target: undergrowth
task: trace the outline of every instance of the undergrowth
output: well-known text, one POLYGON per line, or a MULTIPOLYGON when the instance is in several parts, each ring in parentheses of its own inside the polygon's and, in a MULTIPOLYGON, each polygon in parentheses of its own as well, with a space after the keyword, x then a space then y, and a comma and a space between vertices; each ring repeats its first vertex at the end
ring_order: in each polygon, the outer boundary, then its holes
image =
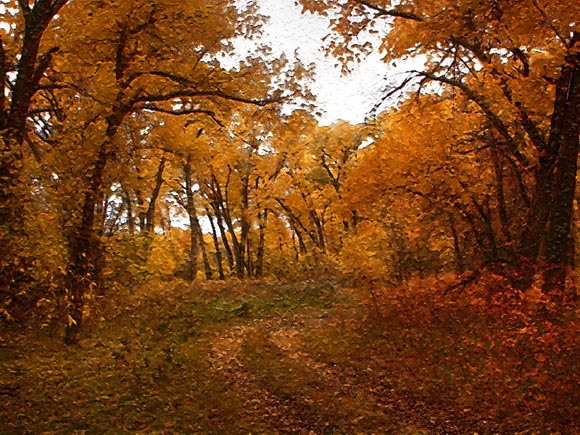
POLYGON ((454 278, 443 281, 417 281, 401 287, 369 290, 341 288, 327 282, 286 283, 260 282, 199 283, 193 286, 180 282, 149 285, 94 302, 89 323, 79 348, 66 348, 50 330, 2 330, 0 345, 0 434, 157 434, 182 433, 219 434, 273 433, 335 434, 507 434, 580 434, 580 330, 577 307, 567 307, 559 311, 557 321, 541 314, 542 296, 536 289, 523 293, 512 288, 504 278, 488 273, 465 287, 449 287, 454 278), (215 351, 216 343, 221 343, 221 354, 215 351))

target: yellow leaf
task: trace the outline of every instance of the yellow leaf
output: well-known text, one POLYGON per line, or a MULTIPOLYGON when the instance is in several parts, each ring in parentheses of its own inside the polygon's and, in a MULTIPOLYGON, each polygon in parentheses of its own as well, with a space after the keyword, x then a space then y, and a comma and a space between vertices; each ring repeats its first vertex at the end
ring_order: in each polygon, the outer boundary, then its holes
POLYGON ((77 325, 77 324, 76 320, 72 317, 73 316, 67 315, 68 319, 68 325, 69 327, 73 325, 77 325))

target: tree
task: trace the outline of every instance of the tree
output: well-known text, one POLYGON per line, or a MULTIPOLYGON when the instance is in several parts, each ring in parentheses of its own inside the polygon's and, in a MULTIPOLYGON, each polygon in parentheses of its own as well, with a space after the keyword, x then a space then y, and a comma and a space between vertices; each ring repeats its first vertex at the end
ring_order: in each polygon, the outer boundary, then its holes
POLYGON ((23 282, 30 271, 31 262, 24 253, 29 249, 25 227, 26 206, 30 193, 22 176, 25 157, 29 115, 35 96, 44 85, 43 80, 58 47, 43 47, 46 32, 56 16, 67 2, 66 0, 38 0, 31 7, 28 1, 12 1, 5 5, 8 14, 3 16, 3 20, 9 29, 5 37, 0 37, 0 230, 0 243, 3 247, 0 257, 0 292, 4 304, 9 304, 13 297, 18 291, 17 287, 23 282))
MULTIPOLYGON (((570 0, 543 2, 539 0, 436 2, 410 1, 397 2, 352 0, 345 2, 300 0, 306 11, 322 13, 333 9, 336 15, 332 25, 333 39, 328 50, 345 62, 351 61, 369 46, 361 43, 369 33, 377 33, 386 25, 391 28, 382 39, 381 48, 386 62, 417 56, 425 56, 427 60, 423 69, 411 71, 404 82, 382 96, 383 101, 399 89, 412 85, 423 89, 429 83, 460 92, 486 117, 503 156, 515 160, 520 172, 532 170, 534 174, 525 233, 519 241, 520 268, 537 265, 544 261, 544 291, 555 291, 555 301, 560 304, 565 287, 566 270, 573 265, 571 226, 573 197, 575 193, 580 122, 580 34, 577 23, 580 10, 578 2, 570 0)), ((525 276, 533 276, 533 272, 527 269, 525 276)))
MULTIPOLYGON (((142 137, 130 142, 126 128, 129 123, 138 136, 149 134, 173 116, 205 119, 218 125, 220 116, 248 104, 261 107, 281 101, 299 88, 292 85, 296 69, 283 58, 267 62, 259 58, 260 49, 242 58, 236 67, 226 67, 219 61, 235 48, 231 40, 245 32, 250 39, 259 25, 251 1, 245 9, 228 1, 178 3, 162 0, 146 3, 134 1, 76 1, 63 8, 65 1, 42 1, 29 8, 28 2, 18 2, 20 9, 12 15, 16 30, 11 36, 13 44, 4 44, 1 51, 0 66, 10 90, 11 107, 2 106, 3 147, 1 200, 8 222, 1 235, 13 249, 3 259, 2 289, 18 281, 21 265, 17 251, 21 242, 14 237, 19 221, 10 217, 27 216, 20 198, 30 194, 30 189, 22 178, 26 140, 30 146, 30 155, 39 161, 38 191, 59 189, 60 199, 50 205, 59 209, 68 250, 64 287, 69 304, 66 341, 75 344, 82 320, 85 294, 100 284, 103 252, 101 236, 108 217, 109 188, 124 192, 129 224, 135 232, 133 201, 148 203, 147 207, 138 211, 141 230, 152 232, 155 226, 156 204, 162 192, 169 156, 161 156, 154 171, 154 187, 148 200, 129 190, 123 162, 130 163, 131 147, 142 147, 142 137), (16 65, 18 76, 11 82, 11 65, 16 65), (286 85, 286 92, 275 89, 274 83, 286 85), (282 71, 289 82, 274 79, 282 71), (58 25, 48 25, 58 12, 58 25)), ((121 216, 119 209, 111 213, 121 216)))

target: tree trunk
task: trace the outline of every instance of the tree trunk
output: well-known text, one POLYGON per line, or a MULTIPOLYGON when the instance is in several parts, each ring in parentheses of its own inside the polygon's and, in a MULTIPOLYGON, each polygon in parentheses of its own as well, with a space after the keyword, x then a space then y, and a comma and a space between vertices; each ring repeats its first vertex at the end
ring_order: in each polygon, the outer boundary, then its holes
POLYGON ((188 154, 187 159, 183 167, 183 171, 185 180, 186 200, 186 210, 188 215, 190 230, 190 239, 189 262, 188 281, 192 281, 196 279, 198 269, 199 239, 196 226, 198 225, 197 218, 193 196, 193 183, 191 173, 191 154, 188 154))
POLYGON ((198 218, 196 218, 197 223, 196 226, 199 238, 200 247, 202 254, 202 259, 204 266, 205 276, 208 281, 213 279, 213 274, 212 270, 207 251, 206 244, 203 237, 203 233, 198 218))
POLYGON ((463 274, 465 271, 465 266, 463 256, 460 245, 460 241, 456 226, 454 216, 450 213, 448 213, 449 220, 453 241, 455 260, 455 271, 459 274, 463 274))
POLYGON ((27 245, 24 224, 26 199, 24 188, 25 184, 20 175, 21 156, 19 148, 14 139, 8 138, 0 139, 0 144, 2 148, 0 152, 0 243, 1 247, 0 252, 0 294, 9 298, 11 294, 16 293, 20 278, 19 270, 23 268, 20 263, 22 258, 22 247, 27 245))
POLYGON ((267 225, 268 217, 268 209, 265 209, 259 217, 259 241, 255 269, 255 277, 260 278, 263 273, 263 265, 265 250, 265 229, 267 225))
MULTIPOLYGON (((504 169, 499 153, 495 147, 496 146, 492 143, 490 147, 491 154, 495 175, 497 204, 498 214, 501 227, 505 240, 504 245, 512 258, 515 254, 512 244, 513 239, 511 234, 509 217, 505 198, 504 183, 504 169)), ((493 138, 490 138, 490 142, 493 142, 493 138)))
POLYGON ((212 207, 214 211, 216 218, 216 222, 220 233, 220 237, 225 250, 227 259, 230 272, 234 270, 234 258, 233 253, 226 235, 226 231, 224 225, 222 212, 219 203, 212 202, 212 207))
POLYGON ((123 185, 122 190, 124 194, 123 198, 125 202, 127 215, 127 222, 129 234, 132 236, 135 234, 135 225, 132 201, 130 193, 123 185))
POLYGON ((0 294, 10 295, 23 277, 21 270, 26 275, 28 266, 22 254, 22 246, 26 246, 24 226, 24 218, 26 214, 26 199, 21 178, 23 152, 22 147, 26 134, 26 124, 32 99, 38 88, 38 84, 45 70, 49 66, 52 49, 39 58, 39 50, 44 33, 54 17, 67 2, 66 0, 38 0, 31 9, 27 2, 20 2, 20 13, 24 20, 24 28, 19 55, 17 59, 15 82, 10 94, 9 105, 6 96, 6 86, 13 82, 8 75, 11 68, 7 63, 4 43, 0 37, 0 247, 0 294))
MULTIPOLYGON (((547 265, 544 275, 543 289, 545 293, 554 293, 554 302, 561 305, 566 289, 566 280, 567 270, 574 266, 574 246, 571 228, 573 213, 573 204, 575 196, 580 129, 580 53, 567 55, 566 61, 556 85, 556 103, 552 117, 549 141, 549 148, 557 152, 557 158, 554 166, 553 177, 552 197, 546 239, 545 257, 547 265)), ((576 32, 573 41, 580 45, 580 33, 576 32)), ((574 299, 576 295, 569 295, 569 299, 574 299)))
POLYGON ((151 195, 145 218, 145 229, 147 232, 152 233, 154 229, 155 225, 155 217, 156 203, 158 199, 163 182, 163 174, 166 161, 166 157, 162 157, 159 164, 155 179, 155 185, 151 195))
POLYGON ((84 196, 82 205, 81 220, 77 230, 70 238, 69 247, 70 256, 67 267, 66 274, 67 288, 70 305, 69 317, 65 331, 65 344, 72 345, 78 343, 82 322, 82 316, 85 295, 94 287, 102 283, 102 255, 100 242, 94 228, 96 213, 96 204, 101 194, 106 172, 106 166, 110 157, 110 149, 118 129, 127 113, 127 107, 119 103, 125 98, 122 93, 117 96, 118 104, 113 111, 107 118, 107 128, 102 142, 96 157, 84 196))
POLYGON ((76 232, 72 235, 69 245, 70 256, 66 276, 68 302, 70 303, 67 324, 65 331, 65 344, 73 345, 78 343, 82 322, 85 295, 90 291, 92 287, 98 284, 101 263, 100 254, 101 247, 99 240, 94 231, 94 223, 96 215, 96 203, 101 191, 108 159, 108 148, 111 140, 105 140, 102 144, 96 159, 93 172, 89 180, 89 185, 84 195, 81 221, 76 232))
POLYGON ((214 245, 215 253, 216 257, 216 261, 218 268, 219 280, 225 280, 225 276, 223 268, 223 262, 222 255, 217 234, 217 231, 212 217, 209 208, 206 207, 206 212, 209 219, 212 232, 212 237, 214 245))
POLYGON ((211 174, 211 184, 210 182, 211 195, 209 199, 210 203, 215 215, 218 228, 219 228, 221 240, 225 250, 230 272, 234 270, 234 256, 228 240, 226 234, 224 223, 227 211, 224 205, 224 200, 221 191, 221 187, 215 174, 211 174))
POLYGON ((249 179, 248 175, 242 176, 242 188, 240 206, 240 228, 241 226, 239 245, 237 251, 237 255, 236 270, 238 278, 243 279, 245 269, 250 278, 252 277, 251 253, 249 243, 249 224, 248 219, 249 197, 249 179))
POLYGON ((539 259, 543 256, 546 264, 543 270, 543 291, 552 295, 556 304, 561 305, 565 291, 567 270, 573 267, 573 241, 571 230, 573 203, 575 193, 579 142, 580 98, 580 54, 573 51, 580 42, 580 32, 575 32, 572 37, 569 51, 556 84, 554 108, 551 120, 548 144, 541 154, 536 174, 535 187, 526 227, 520 245, 521 266, 522 274, 529 277, 524 284, 529 288, 539 259))

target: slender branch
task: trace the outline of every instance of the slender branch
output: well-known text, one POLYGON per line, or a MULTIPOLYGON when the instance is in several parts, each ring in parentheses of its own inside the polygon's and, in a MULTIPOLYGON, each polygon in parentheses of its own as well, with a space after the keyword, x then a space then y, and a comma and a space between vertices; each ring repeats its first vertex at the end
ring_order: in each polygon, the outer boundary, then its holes
POLYGON ((195 88, 199 85, 188 78, 164 71, 154 70, 152 71, 146 71, 136 72, 128 77, 123 83, 125 88, 137 79, 144 76, 152 76, 164 78, 168 79, 182 86, 195 88))
POLYGON ((406 19, 418 22, 424 21, 424 18, 410 12, 406 12, 395 9, 386 9, 379 6, 373 4, 368 1, 364 0, 353 0, 354 2, 373 10, 382 16, 387 16, 406 19))
POLYGON ((521 122, 522 126, 538 150, 542 151, 547 149, 547 144, 538 127, 530 117, 524 108, 521 102, 513 100, 512 93, 507 80, 505 76, 500 73, 494 65, 491 73, 497 78, 503 94, 509 103, 513 105, 517 109, 521 122))
POLYGON ((166 109, 150 104, 135 105, 133 109, 140 110, 146 110, 163 113, 176 116, 179 116, 191 114, 204 114, 210 117, 217 125, 221 127, 225 127, 224 123, 218 118, 214 112, 210 110, 198 109, 180 109, 174 110, 170 109, 166 109))
POLYGON ((54 113, 54 108, 52 107, 35 107, 37 108, 30 109, 28 113, 30 115, 34 115, 44 113, 54 113))
POLYGON ((533 5, 538 11, 541 15, 545 22, 551 29, 557 37, 567 48, 571 48, 571 42, 566 39, 559 31, 548 17, 546 12, 539 4, 537 0, 532 0, 533 5))
POLYGON ((430 72, 420 71, 414 71, 415 74, 425 77, 431 80, 446 84, 458 88, 472 101, 479 107, 491 122, 495 129, 503 136, 507 143, 510 151, 522 165, 527 166, 528 164, 528 160, 518 149, 517 143, 509 132, 508 128, 499 117, 499 116, 494 113, 489 104, 485 101, 483 97, 477 94, 463 82, 443 76, 438 76, 430 72))
POLYGON ((468 155, 472 153, 477 153, 481 151, 483 151, 490 148, 490 145, 484 145, 479 147, 468 150, 455 150, 454 152, 461 155, 468 155))
POLYGON ((28 144, 31 151, 37 163, 41 163, 42 161, 42 157, 39 150, 37 146, 30 138, 27 133, 27 135, 25 135, 25 142, 28 144))
POLYGON ((37 90, 46 90, 65 89, 73 89, 79 91, 79 88, 69 84, 57 83, 48 83, 46 84, 39 84, 37 88, 37 90))
POLYGON ((51 61, 54 54, 60 51, 60 47, 53 47, 40 57, 38 61, 38 65, 34 73, 33 83, 36 89, 38 89, 38 84, 43 76, 51 61))
POLYGON ((523 127, 534 143, 539 150, 546 150, 548 146, 546 141, 539 129, 535 123, 524 109, 523 105, 519 102, 516 102, 515 105, 518 110, 522 123, 523 127))
POLYGON ((511 50, 512 54, 518 59, 519 59, 522 64, 522 70, 519 72, 525 77, 529 77, 530 71, 530 66, 529 61, 526 55, 523 50, 517 47, 512 49, 511 50))
POLYGON ((193 89, 182 89, 184 90, 179 90, 157 95, 141 95, 134 98, 132 102, 134 103, 145 102, 156 102, 169 101, 177 98, 186 97, 216 97, 227 100, 260 106, 264 106, 275 103, 278 103, 291 97, 292 95, 261 99, 254 99, 225 93, 218 89, 201 91, 193 89))
POLYGON ((416 77, 408 76, 403 82, 389 91, 384 94, 377 103, 376 102, 368 114, 373 117, 377 112, 380 107, 386 100, 399 91, 406 87, 407 84, 412 81, 416 77))
POLYGON ((491 59, 489 55, 482 49, 480 44, 471 43, 464 37, 459 37, 452 35, 451 37, 451 41, 456 44, 461 46, 470 51, 477 57, 477 59, 483 63, 490 63, 491 59))

